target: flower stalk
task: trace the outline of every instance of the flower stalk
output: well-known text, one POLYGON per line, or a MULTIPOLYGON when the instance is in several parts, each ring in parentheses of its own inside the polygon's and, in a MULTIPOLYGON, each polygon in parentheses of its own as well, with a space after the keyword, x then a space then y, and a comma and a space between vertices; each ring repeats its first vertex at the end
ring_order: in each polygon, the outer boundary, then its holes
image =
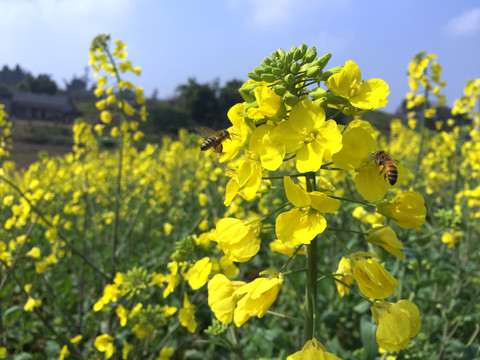
MULTIPOLYGON (((306 280, 305 309, 304 332, 303 338, 304 342, 314 338, 315 332, 316 307, 317 299, 317 248, 318 236, 316 236, 307 247, 307 263, 306 280)), ((310 172, 305 175, 307 191, 308 192, 316 191, 315 172, 310 172)))

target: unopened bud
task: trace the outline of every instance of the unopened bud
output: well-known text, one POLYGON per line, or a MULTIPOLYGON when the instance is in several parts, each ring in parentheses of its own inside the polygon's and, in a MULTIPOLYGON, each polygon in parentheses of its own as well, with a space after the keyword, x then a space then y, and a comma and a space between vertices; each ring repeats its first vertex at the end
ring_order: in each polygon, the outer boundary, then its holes
POLYGON ((319 87, 318 87, 309 92, 309 95, 315 100, 319 99, 320 98, 325 96, 327 91, 319 87))
POLYGON ((308 47, 306 44, 301 44, 299 47, 299 49, 302 53, 302 57, 304 56, 307 51, 308 47))
POLYGON ((317 55, 316 49, 315 47, 312 47, 308 49, 305 55, 304 60, 305 63, 308 63, 313 62, 317 55))
POLYGON ((293 60, 293 54, 294 53, 290 52, 286 54, 285 61, 287 63, 291 63, 293 60))
POLYGON ((247 103, 251 103, 251 102, 255 101, 255 98, 253 90, 258 86, 260 86, 257 84, 249 84, 251 85, 244 86, 239 89, 239 93, 242 97, 247 103))
POLYGON ((332 55, 329 53, 327 53, 315 61, 315 65, 318 65, 323 71, 323 69, 327 64, 330 59, 331 59, 332 55))
POLYGON ((274 74, 274 75, 279 77, 283 76, 283 70, 277 67, 274 67, 272 70, 272 74, 274 74))
POLYGON ((290 66, 290 70, 293 74, 297 74, 300 70, 301 69, 301 65, 300 64, 295 62, 296 63, 294 63, 290 66))
POLYGON ((294 56, 293 56, 295 61, 297 61, 301 59, 302 59, 303 55, 302 51, 300 49, 296 49, 294 52, 294 56))
POLYGON ((254 72, 249 72, 247 75, 249 78, 255 81, 260 81, 262 80, 260 76, 254 72))
POLYGON ((273 87, 273 90, 277 95, 282 96, 286 93, 287 89, 283 86, 281 85, 277 85, 273 87))
POLYGON ((295 76, 293 74, 289 74, 287 75, 286 75, 284 79, 287 84, 290 85, 294 85, 295 83, 295 76))
POLYGON ((321 73, 321 68, 318 66, 312 66, 314 67, 310 67, 307 71, 307 77, 311 78, 315 78, 319 76, 321 73))
POLYGON ((295 95, 290 93, 283 95, 283 99, 284 103, 290 106, 294 106, 299 100, 299 98, 295 95))
POLYGON ((268 74, 266 73, 261 75, 261 80, 266 81, 264 82, 270 83, 274 82, 276 79, 276 77, 272 74, 268 74))
POLYGON ((324 71, 320 79, 320 81, 325 81, 332 75, 336 73, 340 72, 343 67, 344 66, 339 66, 332 68, 328 70, 324 71))
POLYGON ((259 75, 260 75, 266 72, 264 68, 265 67, 255 67, 254 72, 259 75))

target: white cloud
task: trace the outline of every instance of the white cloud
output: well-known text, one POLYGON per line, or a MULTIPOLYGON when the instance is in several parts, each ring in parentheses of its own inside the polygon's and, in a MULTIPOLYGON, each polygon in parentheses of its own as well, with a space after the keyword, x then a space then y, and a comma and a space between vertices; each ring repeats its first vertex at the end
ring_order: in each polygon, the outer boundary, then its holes
POLYGON ((253 16, 254 20, 258 23, 267 25, 281 22, 289 20, 293 13, 294 7, 298 6, 298 0, 251 0, 249 1, 253 9, 253 16))
POLYGON ((451 19, 447 24, 445 28, 446 32, 456 35, 460 36, 467 35, 471 35, 476 33, 480 31, 480 8, 476 8, 465 12, 462 14, 451 19))

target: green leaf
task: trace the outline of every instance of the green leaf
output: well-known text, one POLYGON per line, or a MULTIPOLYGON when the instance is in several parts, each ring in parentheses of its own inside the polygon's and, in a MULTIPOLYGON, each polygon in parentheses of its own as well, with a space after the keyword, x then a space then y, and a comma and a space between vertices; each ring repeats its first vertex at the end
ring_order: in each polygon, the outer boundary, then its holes
POLYGON ((376 341, 376 332, 377 326, 371 322, 371 316, 363 316, 361 320, 360 326, 361 336, 362 341, 364 350, 364 359, 367 360, 374 359, 378 352, 378 345, 376 341))

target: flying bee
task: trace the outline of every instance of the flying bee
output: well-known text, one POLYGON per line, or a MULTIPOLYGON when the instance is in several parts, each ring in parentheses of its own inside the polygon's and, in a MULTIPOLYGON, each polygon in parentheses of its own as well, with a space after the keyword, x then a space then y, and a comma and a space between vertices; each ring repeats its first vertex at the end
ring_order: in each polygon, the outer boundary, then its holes
POLYGON ((205 137, 205 139, 201 145, 200 150, 205 151, 211 148, 213 152, 221 154, 223 149, 222 143, 226 138, 231 139, 230 134, 226 129, 216 131, 204 126, 196 128, 198 133, 205 137))
POLYGON ((388 153, 383 150, 378 150, 374 155, 375 164, 380 167, 380 176, 384 171, 384 178, 390 185, 394 185, 397 181, 398 177, 398 173, 397 166, 388 153))

